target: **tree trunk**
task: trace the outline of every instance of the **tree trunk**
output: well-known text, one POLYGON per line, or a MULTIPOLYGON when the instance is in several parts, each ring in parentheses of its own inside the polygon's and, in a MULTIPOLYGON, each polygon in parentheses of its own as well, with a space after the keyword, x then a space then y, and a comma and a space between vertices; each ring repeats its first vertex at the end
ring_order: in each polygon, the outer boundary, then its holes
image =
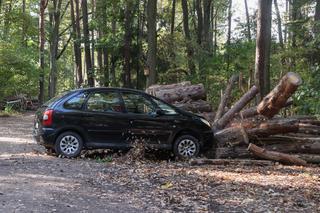
POLYGON ((169 103, 173 103, 177 101, 196 100, 202 99, 206 99, 206 92, 204 87, 203 84, 196 84, 198 85, 193 85, 185 87, 186 86, 176 87, 172 89, 166 89, 160 90, 155 92, 155 96, 169 103))
POLYGON ((226 60, 227 68, 227 72, 229 71, 230 63, 230 52, 231 36, 231 29, 232 25, 231 27, 232 21, 232 0, 229 0, 228 13, 228 30, 227 35, 226 50, 227 48, 226 53, 226 60))
POLYGON ((132 25, 133 3, 131 0, 127 0, 126 2, 125 15, 125 23, 124 48, 124 61, 123 83, 124 87, 131 88, 131 53, 132 33, 132 25))
POLYGON ((284 107, 286 104, 289 97, 295 92, 299 85, 301 85, 302 81, 299 75, 295 73, 289 72, 282 78, 277 86, 266 96, 263 99, 257 108, 258 113, 265 116, 269 118, 271 118, 280 111, 280 109, 284 107))
POLYGON ((239 76, 237 75, 233 75, 229 80, 227 86, 223 95, 221 98, 221 100, 216 113, 215 120, 216 121, 220 119, 221 118, 228 103, 230 98, 233 86, 239 78, 239 76))
POLYGON ((315 22, 314 27, 314 35, 319 35, 320 31, 320 0, 316 0, 316 5, 314 19, 315 22))
POLYGON ((259 7, 258 11, 257 26, 256 52, 255 67, 255 85, 259 87, 258 102, 270 91, 270 76, 269 72, 270 64, 270 56, 271 34, 271 14, 272 0, 259 0, 258 7, 259 7))
POLYGON ((181 82, 176 84, 160 85, 153 85, 149 87, 146 89, 146 93, 150 94, 155 96, 157 91, 158 92, 162 90, 173 89, 174 89, 178 87, 191 86, 191 82, 189 81, 183 81, 185 82, 181 82))
POLYGON ((250 19, 248 7, 247 2, 247 0, 244 0, 245 6, 246 17, 247 27, 247 38, 250 43, 251 41, 251 28, 250 19))
POLYGON ((157 45, 157 34, 156 30, 157 8, 157 0, 148 0, 147 7, 147 20, 148 32, 147 30, 148 38, 148 47, 147 60, 148 70, 149 72, 147 76, 147 87, 156 83, 156 74, 157 76, 156 69, 156 65, 157 45))
POLYGON ((209 55, 211 55, 212 49, 212 41, 210 41, 210 31, 212 30, 210 21, 211 23, 210 17, 211 19, 211 6, 212 0, 203 0, 203 45, 202 45, 205 50, 206 50, 209 55))
POLYGON ((216 123, 216 127, 217 129, 221 129, 225 127, 230 121, 234 116, 234 115, 242 110, 244 106, 248 104, 256 95, 259 91, 257 87, 255 86, 252 87, 252 88, 239 99, 230 110, 221 117, 216 123))
POLYGON ((78 0, 71 0, 71 19, 73 32, 72 33, 74 42, 74 49, 76 76, 76 82, 77 88, 80 88, 82 83, 83 83, 82 72, 82 66, 81 49, 81 45, 80 41, 81 37, 80 33, 80 24, 78 18, 79 20, 79 4, 78 0))
POLYGON ((172 35, 174 34, 175 24, 175 16, 176 4, 176 0, 172 0, 172 4, 171 19, 171 25, 170 34, 172 35))
POLYGON ((45 52, 44 48, 45 42, 45 10, 47 6, 47 0, 40 0, 39 23, 39 62, 40 66, 39 81, 39 105, 41 106, 44 102, 44 81, 45 57, 44 58, 45 52))
POLYGON ((210 112, 212 112, 212 108, 211 104, 206 101, 199 99, 201 100, 192 100, 185 102, 179 102, 173 103, 173 105, 183 110, 188 111, 195 113, 210 112))
POLYGON ((88 17, 87 0, 81 0, 82 11, 83 19, 83 35, 85 51, 85 56, 86 70, 87 74, 88 84, 90 87, 94 87, 94 76, 91 58, 90 46, 89 35, 88 17))
POLYGON ((284 45, 282 33, 282 24, 281 17, 278 5, 277 0, 274 0, 274 4, 276 12, 277 19, 278 33, 279 43, 282 49, 284 48, 284 45))
POLYGON ((282 153, 279 152, 269 151, 265 149, 259 147, 253 144, 250 144, 248 148, 248 150, 256 156, 260 157, 261 158, 270 160, 277 161, 288 164, 300 165, 304 166, 308 165, 306 161, 296 157, 295 156, 282 153))
MULTIPOLYGON (((110 77, 110 82, 111 86, 116 86, 116 64, 117 58, 114 52, 112 52, 111 55, 111 60, 110 77)), ((111 25, 112 29, 112 35, 114 39, 116 35, 116 31, 117 25, 116 19, 117 18, 113 17, 111 25)))
POLYGON ((62 0, 53 0, 53 13, 49 15, 51 16, 51 21, 53 29, 51 33, 50 40, 50 66, 49 87, 49 98, 50 98, 54 97, 56 93, 57 77, 57 55, 58 51, 59 35, 59 30, 61 19, 61 8, 62 0))
POLYGON ((203 17, 201 4, 201 0, 195 0, 195 7, 197 15, 198 22, 197 23, 197 42, 200 46, 202 42, 203 25, 203 17))
POLYGON ((186 41, 186 47, 188 62, 188 67, 190 74, 194 74, 195 72, 195 65, 193 61, 194 51, 193 52, 191 37, 189 27, 189 16, 187 0, 182 0, 181 3, 182 3, 183 17, 183 24, 186 41))
POLYGON ((246 128, 242 126, 232 127, 224 129, 215 133, 215 139, 217 139, 219 146, 232 145, 237 145, 245 143, 252 139, 256 139, 258 137, 267 137, 271 135, 289 133, 293 133, 298 132, 299 128, 299 121, 295 120, 277 120, 273 121, 270 121, 262 123, 253 128, 246 128))
MULTIPOLYGON (((94 26, 91 30, 91 59, 93 74, 95 70, 95 29, 94 26)), ((96 6, 96 2, 95 0, 91 0, 91 20, 95 20, 97 19, 96 14, 95 8, 96 6)))

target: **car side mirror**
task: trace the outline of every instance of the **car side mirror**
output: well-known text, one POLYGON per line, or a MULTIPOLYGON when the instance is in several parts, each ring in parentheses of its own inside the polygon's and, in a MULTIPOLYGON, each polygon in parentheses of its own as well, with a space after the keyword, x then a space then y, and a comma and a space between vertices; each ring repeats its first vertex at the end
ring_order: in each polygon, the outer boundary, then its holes
POLYGON ((166 114, 165 113, 163 110, 159 109, 156 110, 156 115, 159 116, 166 114))

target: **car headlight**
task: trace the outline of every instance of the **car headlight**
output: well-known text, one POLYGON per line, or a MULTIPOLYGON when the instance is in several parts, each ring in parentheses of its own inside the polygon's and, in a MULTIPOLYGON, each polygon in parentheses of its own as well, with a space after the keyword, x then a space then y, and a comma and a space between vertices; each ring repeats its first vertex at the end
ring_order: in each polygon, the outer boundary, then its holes
POLYGON ((200 119, 201 121, 208 126, 211 127, 211 126, 210 122, 205 119, 201 118, 200 119))

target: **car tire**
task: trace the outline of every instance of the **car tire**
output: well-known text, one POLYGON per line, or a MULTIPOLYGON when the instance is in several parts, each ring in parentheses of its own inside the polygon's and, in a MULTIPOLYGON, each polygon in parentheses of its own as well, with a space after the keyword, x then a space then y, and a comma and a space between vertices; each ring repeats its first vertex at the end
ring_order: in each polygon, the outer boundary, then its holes
POLYGON ((200 151, 200 147, 199 140, 193 136, 189 135, 184 135, 179 137, 175 140, 175 142, 173 148, 174 153, 176 157, 180 158, 185 159, 196 157, 198 156, 200 151))
POLYGON ((81 136, 76 133, 71 131, 67 131, 59 135, 56 140, 55 145, 55 150, 57 154, 62 156, 71 158, 76 157, 80 154, 83 147, 83 141, 81 137, 81 136))

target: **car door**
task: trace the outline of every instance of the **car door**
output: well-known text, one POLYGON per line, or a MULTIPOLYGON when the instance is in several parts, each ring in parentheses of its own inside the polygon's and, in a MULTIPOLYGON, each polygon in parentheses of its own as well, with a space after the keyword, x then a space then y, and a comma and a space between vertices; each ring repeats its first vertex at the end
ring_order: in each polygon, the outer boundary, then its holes
POLYGON ((84 124, 86 127, 88 134, 88 146, 98 147, 115 148, 120 148, 127 145, 125 143, 126 136, 128 129, 129 121, 124 113, 124 108, 120 94, 116 91, 99 91, 91 93, 88 98, 87 102, 85 106, 85 116, 86 118, 84 124))
POLYGON ((175 130, 175 120, 174 116, 162 115, 164 116, 158 116, 156 112, 157 106, 156 104, 142 94, 138 93, 130 92, 122 92, 122 96, 130 124, 129 132, 131 140, 142 140, 148 144, 155 147, 164 148, 169 148, 170 145, 168 140, 175 130))

